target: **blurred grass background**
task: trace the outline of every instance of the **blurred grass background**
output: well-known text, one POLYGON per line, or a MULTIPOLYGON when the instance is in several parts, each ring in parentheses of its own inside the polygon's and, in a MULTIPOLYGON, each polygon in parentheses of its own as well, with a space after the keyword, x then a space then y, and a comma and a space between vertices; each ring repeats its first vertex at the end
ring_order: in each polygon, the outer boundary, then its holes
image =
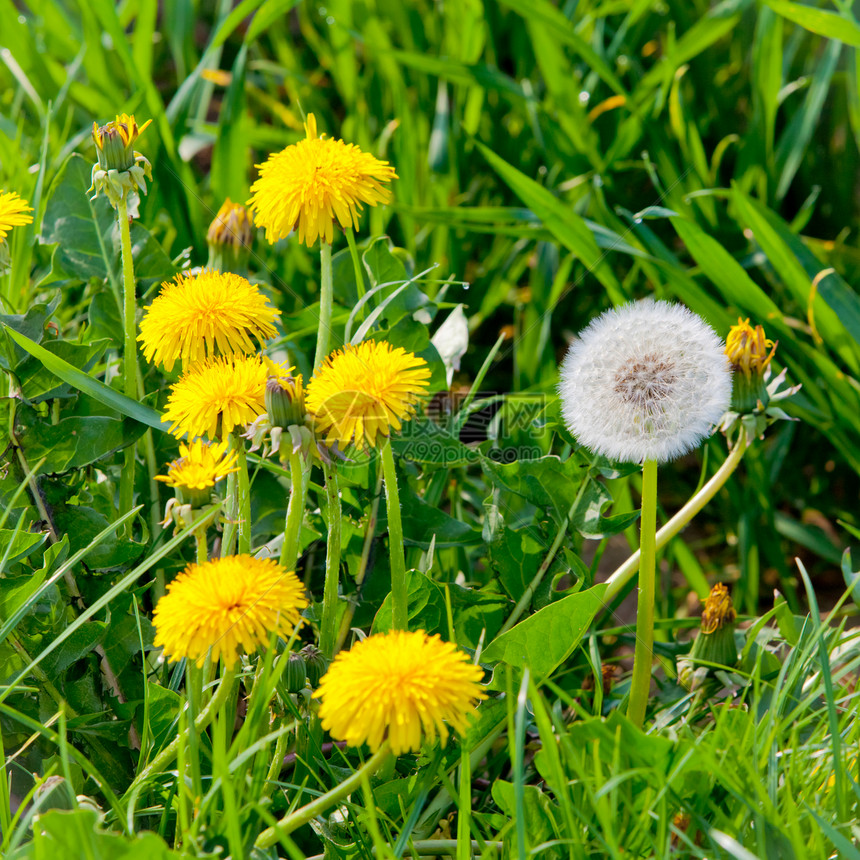
MULTIPOLYGON (((70 151, 91 155, 90 129, 124 111, 154 121, 138 144, 153 163, 154 180, 139 214, 172 259, 206 262, 205 229, 226 196, 244 201, 260 160, 302 136, 303 114, 314 111, 321 129, 390 160, 397 170, 394 206, 365 213, 363 228, 385 231, 411 254, 415 272, 437 263, 439 275, 469 282, 449 289, 446 300, 464 303, 473 340, 455 384, 470 384, 502 331, 509 333, 483 384, 484 390, 553 396, 557 362, 571 336, 608 305, 648 295, 684 301, 724 335, 740 315, 762 324, 779 345, 776 364, 804 387, 791 408, 800 423, 784 424, 746 457, 745 467, 672 560, 692 574, 718 569, 736 582, 736 603, 751 613, 776 584, 795 602, 793 554, 801 553, 823 597, 842 588, 838 562, 848 536, 860 528, 857 505, 860 458, 860 301, 853 287, 858 275, 859 26, 847 0, 808 6, 786 0, 566 0, 466 0, 447 2, 245 0, 234 2, 0 0, 0 187, 21 192, 37 210, 35 224, 13 232, 12 314, 63 289, 62 315, 71 331, 86 321, 89 285, 50 280, 51 248, 35 242, 48 187, 70 151)), ((289 316, 316 299, 315 254, 289 241, 273 249, 259 241, 254 267, 280 291, 280 307, 289 316)), ((686 498, 701 478, 694 458, 665 471, 663 503, 670 512, 686 498)), ((709 463, 720 462, 723 442, 712 441, 709 463)))

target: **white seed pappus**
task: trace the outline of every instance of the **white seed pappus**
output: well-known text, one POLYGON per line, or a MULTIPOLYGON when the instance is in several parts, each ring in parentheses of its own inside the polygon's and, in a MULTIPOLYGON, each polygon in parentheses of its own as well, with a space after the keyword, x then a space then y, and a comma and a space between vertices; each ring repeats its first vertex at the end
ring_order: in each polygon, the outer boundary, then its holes
POLYGON ((621 461, 638 462, 648 459, 662 462, 677 458, 700 444, 730 405, 732 388, 730 367, 721 339, 702 319, 682 305, 646 299, 605 312, 582 331, 561 364, 559 390, 565 423, 580 443, 599 454, 621 461))

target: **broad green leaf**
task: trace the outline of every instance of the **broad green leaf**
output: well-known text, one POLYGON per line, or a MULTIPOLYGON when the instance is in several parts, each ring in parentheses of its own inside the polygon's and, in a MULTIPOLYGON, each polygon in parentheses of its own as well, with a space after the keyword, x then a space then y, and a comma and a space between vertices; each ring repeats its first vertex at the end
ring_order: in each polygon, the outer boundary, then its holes
POLYGON ((844 15, 787 0, 765 0, 766 4, 776 12, 813 33, 848 44, 856 48, 860 47, 860 27, 846 14, 844 15))
MULTIPOLYGON (((408 618, 413 629, 420 629, 430 634, 443 632, 446 628, 446 605, 444 593, 440 585, 419 570, 409 570, 407 576, 408 618)), ((391 595, 387 594, 374 619, 371 631, 373 634, 390 630, 392 625, 392 612, 391 595)))
POLYGON ((452 517, 440 509, 429 504, 414 493, 404 482, 401 486, 400 495, 403 532, 405 544, 418 546, 427 549, 433 541, 436 547, 460 546, 466 544, 475 544, 480 542, 480 534, 466 523, 452 517))
MULTIPOLYGON (((38 303, 29 308, 24 315, 12 315, 0 314, 0 323, 5 331, 12 331, 17 332, 35 342, 40 343, 44 336, 46 324, 58 306, 61 297, 58 293, 49 304, 38 303)), ((22 361, 26 359, 28 353, 15 343, 10 343, 5 336, 2 341, 4 349, 0 353, 0 368, 7 370, 15 370, 22 361)))
MULTIPOLYGON (((16 375, 21 385, 22 394, 31 403, 62 396, 69 396, 69 386, 53 374, 35 357, 29 356, 16 369, 16 375)), ((53 341, 46 339, 41 344, 46 350, 62 360, 86 373, 101 359, 110 343, 107 339, 81 344, 61 340, 53 341)))
POLYGON ((0 529, 0 560, 5 559, 5 568, 25 558, 38 549, 47 539, 47 534, 36 533, 11 529, 0 529))
POLYGON ((402 433, 392 437, 391 446, 398 458, 425 464, 446 466, 451 468, 475 462, 480 458, 478 452, 460 442, 455 434, 426 417, 420 416, 405 424, 402 433))
POLYGON ((538 681, 547 679, 578 645, 597 613, 604 608, 603 598, 606 588, 606 584, 599 584, 586 591, 579 592, 555 602, 525 619, 508 631, 492 641, 482 654, 482 662, 504 662, 518 669, 527 667, 538 681))
POLYGON ((145 425, 128 419, 122 420, 101 416, 73 417, 66 418, 54 424, 39 418, 34 411, 18 408, 18 419, 25 428, 19 434, 19 440, 30 462, 35 463, 44 458, 44 462, 38 470, 40 474, 60 473, 89 465, 118 450, 134 443, 145 431, 145 425))
MULTIPOLYGON (((95 538, 109 527, 110 523, 104 515, 90 507, 74 505, 64 505, 54 509, 54 521, 58 532, 69 535, 71 551, 76 552, 81 551, 94 542, 95 538)), ((123 538, 115 534, 110 534, 98 545, 90 549, 86 557, 87 567, 96 570, 108 570, 121 567, 139 558, 146 549, 146 544, 123 538)))
POLYGON ((54 682, 58 681, 62 672, 82 657, 91 652, 105 637, 107 630, 107 626, 104 622, 96 621, 91 621, 78 627, 71 636, 67 638, 62 649, 57 649, 43 661, 42 667, 47 676, 54 682))
POLYGON ((57 377, 77 389, 89 395, 104 405, 145 425, 166 433, 169 424, 162 421, 159 413, 143 404, 133 400, 76 368, 28 338, 7 327, 3 327, 7 334, 23 349, 41 361, 44 366, 57 377))
MULTIPOLYGON (((116 224, 116 214, 103 194, 91 201, 89 192, 92 163, 75 152, 65 162, 52 184, 43 222, 41 239, 44 244, 58 244, 53 256, 51 277, 45 283, 64 278, 109 279, 118 296, 121 279, 121 257, 119 231, 116 224)), ((161 246, 140 222, 134 221, 131 226, 132 255, 138 289, 144 290, 153 283, 170 279, 177 271, 161 246)))

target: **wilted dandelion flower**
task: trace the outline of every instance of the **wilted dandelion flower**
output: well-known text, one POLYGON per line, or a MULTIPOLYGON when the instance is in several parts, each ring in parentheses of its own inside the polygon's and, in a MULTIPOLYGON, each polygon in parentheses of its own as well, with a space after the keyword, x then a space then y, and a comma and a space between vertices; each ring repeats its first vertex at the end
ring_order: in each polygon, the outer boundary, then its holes
POLYGON ((240 653, 251 654, 270 641, 272 633, 287 639, 300 621, 300 612, 307 604, 302 583, 293 572, 287 572, 271 559, 258 559, 248 555, 237 555, 191 565, 170 584, 155 609, 153 619, 156 628, 155 645, 163 648, 168 661, 175 662, 185 657, 200 666, 211 648, 213 662, 222 659, 226 668, 235 665, 240 653))
POLYGON ((666 461, 676 458, 698 445, 730 405, 732 383, 729 366, 719 336, 701 319, 682 305, 644 300, 606 312, 591 323, 572 346, 560 368, 559 390, 565 422, 579 442, 597 453, 620 461, 637 462, 645 460, 666 461))
POLYGON ((259 178, 251 188, 252 196, 248 202, 258 226, 265 228, 267 239, 271 244, 286 236, 297 227, 299 241, 312 247, 318 236, 329 245, 333 238, 333 224, 335 217, 342 228, 358 227, 362 204, 388 203, 391 192, 381 184, 396 178, 395 170, 386 162, 379 160, 352 144, 318 135, 315 116, 309 113, 305 124, 306 138, 273 155, 259 167, 259 178))
POLYGON ((366 341, 334 353, 327 358, 307 385, 306 403, 318 432, 326 437, 327 444, 335 442, 344 447, 353 442, 359 448, 365 442, 371 446, 377 445, 377 436, 387 437, 392 429, 399 431, 403 420, 414 414, 416 401, 425 393, 430 377, 430 370, 424 360, 401 348, 395 348, 385 342, 366 341))
POLYGON ((249 245, 253 236, 253 218, 249 210, 242 204, 233 202, 227 197, 211 223, 207 233, 207 242, 216 245, 228 245, 238 248, 249 245))
POLYGON ((29 213, 33 211, 28 202, 15 192, 0 192, 0 244, 2 244, 13 227, 32 223, 33 217, 29 213))
POLYGON ((149 306, 140 324, 140 340, 146 360, 156 364, 162 363, 169 372, 178 358, 184 367, 217 354, 250 353, 256 350, 254 339, 261 343, 276 334, 274 323, 280 312, 270 305, 267 298, 256 285, 236 274, 204 270, 196 275, 180 274, 171 282, 165 282, 160 293, 149 306))
POLYGON ((213 486, 226 475, 238 471, 236 451, 228 451, 229 442, 209 443, 197 438, 188 445, 180 443, 179 450, 180 456, 169 464, 167 475, 157 475, 155 479, 164 482, 169 486, 178 489, 203 490, 213 486))
POLYGON ((387 737, 395 754, 420 749, 423 737, 432 742, 438 734, 444 745, 450 730, 462 734, 478 700, 486 697, 479 686, 483 672, 451 643, 443 642, 438 635, 428 636, 424 631, 394 631, 371 636, 337 655, 313 696, 321 699, 320 716, 323 727, 335 738, 355 747, 365 743, 375 752, 387 737))
POLYGON ((206 360, 192 366, 172 387, 163 420, 171 422, 170 432, 179 437, 188 432, 189 438, 205 435, 213 439, 220 434, 227 435, 235 426, 250 423, 265 411, 266 367, 258 356, 235 355, 206 360))

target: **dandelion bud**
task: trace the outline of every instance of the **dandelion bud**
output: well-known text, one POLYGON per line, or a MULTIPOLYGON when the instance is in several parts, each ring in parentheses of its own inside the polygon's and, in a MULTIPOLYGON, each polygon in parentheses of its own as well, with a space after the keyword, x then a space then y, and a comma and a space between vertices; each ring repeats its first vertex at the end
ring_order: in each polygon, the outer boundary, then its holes
POLYGON ((305 660, 308 682, 312 688, 316 688, 328 667, 328 662, 320 649, 312 645, 307 645, 300 652, 305 660))
POLYGON ((138 190, 146 193, 146 178, 151 179, 151 164, 145 157, 133 149, 134 142, 150 124, 151 119, 139 127, 133 115, 123 114, 101 127, 94 121, 92 135, 96 147, 97 163, 93 166, 90 191, 94 191, 93 200, 98 196, 99 191, 103 191, 115 208, 130 194, 138 190))
POLYGON ((731 668, 736 664, 738 655, 734 637, 736 613, 729 592, 724 584, 719 583, 714 586, 706 599, 699 634, 694 642, 689 656, 678 669, 682 683, 689 688, 697 687, 706 676, 712 672, 712 664, 731 668))
POLYGON ((253 238, 254 228, 252 215, 246 207, 227 198, 224 202, 210 226, 207 235, 209 254, 208 268, 242 274, 246 272, 248 259, 253 238))
POLYGON ((735 371, 735 385, 732 404, 735 410, 742 414, 764 409, 769 404, 769 395, 766 384, 770 371, 768 366, 775 352, 777 343, 766 338, 763 326, 757 325, 754 329, 749 323, 749 319, 743 320, 739 319, 737 324, 731 328, 727 338, 725 352, 735 371))
POLYGON ((307 675, 305 661, 301 654, 297 653, 290 653, 288 659, 287 666, 284 668, 283 677, 285 688, 289 693, 298 693, 305 687, 307 675))
POLYGON ((305 418, 304 392, 302 378, 300 374, 295 377, 288 374, 284 376, 268 376, 265 395, 265 404, 271 426, 285 429, 293 425, 303 425, 305 418))

